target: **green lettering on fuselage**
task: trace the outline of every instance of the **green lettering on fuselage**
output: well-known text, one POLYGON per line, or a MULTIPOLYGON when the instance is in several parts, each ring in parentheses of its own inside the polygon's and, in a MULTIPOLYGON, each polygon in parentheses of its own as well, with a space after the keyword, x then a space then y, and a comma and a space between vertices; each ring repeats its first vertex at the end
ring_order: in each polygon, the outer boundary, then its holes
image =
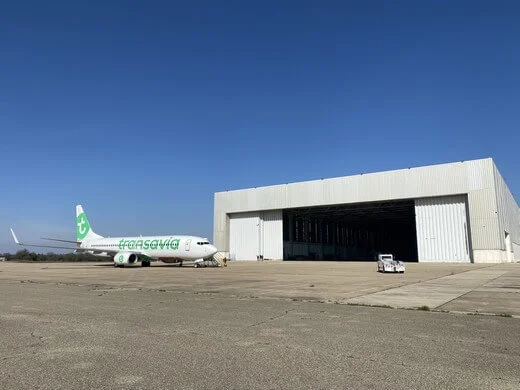
POLYGON ((180 239, 175 239, 171 240, 169 245, 170 247, 170 249, 177 250, 180 242, 180 239))
POLYGON ((155 250, 159 249, 162 250, 169 249, 174 250, 178 250, 180 239, 169 238, 164 240, 163 239, 143 240, 142 239, 136 240, 120 239, 117 245, 119 250, 132 250, 136 249, 143 250, 155 250))

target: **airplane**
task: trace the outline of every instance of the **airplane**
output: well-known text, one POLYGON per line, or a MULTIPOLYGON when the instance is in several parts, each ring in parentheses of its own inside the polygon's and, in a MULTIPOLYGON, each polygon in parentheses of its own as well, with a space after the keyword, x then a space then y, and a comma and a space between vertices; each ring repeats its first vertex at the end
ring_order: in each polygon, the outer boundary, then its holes
POLYGON ((21 243, 16 236, 14 230, 10 229, 15 242, 19 245, 25 246, 68 249, 100 256, 113 256, 114 267, 136 266, 140 262, 142 267, 149 267, 152 260, 159 260, 166 263, 178 263, 181 267, 183 261, 195 260, 195 267, 204 259, 212 258, 217 252, 217 248, 211 244, 206 238, 195 236, 178 235, 135 237, 104 237, 95 233, 92 229, 82 205, 76 205, 77 241, 48 238, 41 238, 47 240, 76 244, 76 247, 53 246, 21 243))

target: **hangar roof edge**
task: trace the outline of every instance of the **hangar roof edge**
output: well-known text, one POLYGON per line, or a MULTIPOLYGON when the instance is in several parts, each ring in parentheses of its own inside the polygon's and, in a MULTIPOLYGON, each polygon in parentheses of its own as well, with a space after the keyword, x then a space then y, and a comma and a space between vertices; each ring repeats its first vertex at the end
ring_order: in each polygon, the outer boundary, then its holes
POLYGON ((305 183, 318 182, 324 180, 338 179, 351 177, 362 176, 376 175, 409 170, 414 169, 429 169, 429 168, 445 166, 456 164, 473 162, 482 161, 490 161, 496 166, 492 157, 487 157, 487 158, 457 161, 444 163, 419 166, 389 170, 385 171, 381 171, 362 173, 351 175, 332 177, 318 179, 314 179, 284 183, 280 184, 276 184, 254 187, 249 187, 230 190, 223 191, 219 191, 215 192, 215 195, 220 194, 224 194, 232 192, 247 191, 263 188, 277 187, 300 183, 305 183))

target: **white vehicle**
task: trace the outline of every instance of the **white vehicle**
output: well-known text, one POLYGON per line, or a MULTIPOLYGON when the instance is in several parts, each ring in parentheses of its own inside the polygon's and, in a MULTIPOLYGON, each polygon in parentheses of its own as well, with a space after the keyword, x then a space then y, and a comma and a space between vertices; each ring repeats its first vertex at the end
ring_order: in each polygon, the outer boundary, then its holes
POLYGON ((177 263, 181 266, 183 261, 192 261, 212 258, 217 252, 216 247, 210 244, 206 238, 196 236, 174 235, 162 236, 116 237, 106 238, 95 233, 92 229, 85 213, 81 205, 76 205, 77 240, 73 241, 50 238, 43 238, 48 240, 72 243, 78 245, 74 248, 58 246, 27 244, 19 242, 13 230, 11 232, 15 241, 18 245, 25 246, 70 249, 80 252, 90 253, 96 255, 113 257, 114 266, 134 266, 140 262, 143 267, 150 266, 151 260, 158 260, 168 263, 177 263))
POLYGON ((405 273, 405 264, 400 261, 394 259, 392 254, 379 254, 377 264, 377 271, 385 273, 386 272, 401 273, 405 273))
POLYGON ((195 267, 193 268, 210 267, 216 267, 220 265, 220 263, 214 259, 212 258, 208 258, 204 259, 199 259, 195 260, 193 266, 195 267))

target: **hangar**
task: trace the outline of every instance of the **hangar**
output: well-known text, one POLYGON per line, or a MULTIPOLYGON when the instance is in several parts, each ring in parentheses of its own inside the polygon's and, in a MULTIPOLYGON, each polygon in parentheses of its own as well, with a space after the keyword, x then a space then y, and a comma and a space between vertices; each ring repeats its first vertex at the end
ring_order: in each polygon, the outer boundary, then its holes
POLYGON ((421 262, 511 262, 520 260, 520 209, 492 159, 483 159, 334 178, 214 193, 214 244, 232 260, 282 259, 287 260, 374 260, 378 253, 393 253, 399 260, 421 262))

